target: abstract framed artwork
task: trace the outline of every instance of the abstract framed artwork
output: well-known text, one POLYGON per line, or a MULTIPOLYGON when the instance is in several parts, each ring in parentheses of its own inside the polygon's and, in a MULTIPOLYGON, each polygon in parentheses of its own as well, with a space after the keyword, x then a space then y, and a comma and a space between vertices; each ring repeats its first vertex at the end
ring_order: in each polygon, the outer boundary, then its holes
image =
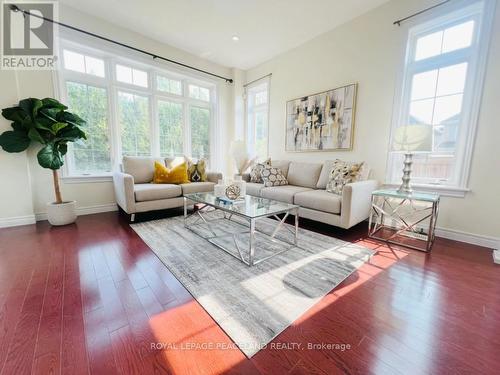
POLYGON ((351 150, 353 145, 357 84, 351 84, 327 91, 288 101, 286 107, 286 152, 300 152, 346 150, 351 150))

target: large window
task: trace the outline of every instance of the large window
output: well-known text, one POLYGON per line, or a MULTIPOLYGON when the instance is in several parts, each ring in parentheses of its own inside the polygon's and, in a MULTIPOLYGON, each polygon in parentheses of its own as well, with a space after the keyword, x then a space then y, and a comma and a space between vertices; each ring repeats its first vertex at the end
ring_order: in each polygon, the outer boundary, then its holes
POLYGON ((267 158, 268 154, 268 140, 269 104, 269 79, 265 78, 251 84, 246 87, 246 120, 247 144, 250 152, 261 159, 267 158))
POLYGON ((89 139, 84 143, 71 145, 68 151, 64 173, 65 177, 102 176, 109 175, 118 165, 124 155, 174 157, 183 155, 210 160, 214 152, 211 138, 215 128, 215 118, 216 88, 214 83, 164 70, 140 61, 135 61, 103 51, 81 46, 72 42, 64 40, 60 43, 62 60, 58 75, 62 101, 66 103, 70 109, 86 120, 85 130, 89 139))
MULTIPOLYGON (((465 191, 473 144, 473 138, 479 103, 487 44, 485 40, 489 29, 485 20, 485 9, 489 0, 461 3, 460 9, 455 9, 410 29, 409 34, 404 74, 401 86, 401 99, 394 117, 393 131, 400 126, 418 124, 433 125, 433 148, 431 153, 419 154, 415 155, 411 181, 424 187, 465 191)), ((402 176, 403 154, 389 152, 388 181, 396 184, 402 176)))

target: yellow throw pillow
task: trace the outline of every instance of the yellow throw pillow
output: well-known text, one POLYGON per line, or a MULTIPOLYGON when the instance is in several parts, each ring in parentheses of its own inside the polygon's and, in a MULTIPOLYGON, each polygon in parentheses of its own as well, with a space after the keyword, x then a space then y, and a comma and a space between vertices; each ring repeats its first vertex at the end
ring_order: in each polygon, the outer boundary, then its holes
POLYGON ((181 184, 190 182, 188 178, 187 167, 187 163, 182 163, 170 169, 161 163, 155 161, 155 169, 154 174, 153 183, 158 184, 181 184))

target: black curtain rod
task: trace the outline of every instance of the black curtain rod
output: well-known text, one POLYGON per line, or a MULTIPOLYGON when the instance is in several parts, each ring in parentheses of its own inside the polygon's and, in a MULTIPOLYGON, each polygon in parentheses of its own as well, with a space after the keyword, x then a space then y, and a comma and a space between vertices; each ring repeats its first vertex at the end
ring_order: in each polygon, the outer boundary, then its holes
POLYGON ((117 45, 151 56, 153 60, 158 59, 184 67, 193 70, 215 77, 225 80, 228 83, 233 83, 233 79, 221 76, 198 68, 173 60, 152 53, 117 41, 108 38, 76 27, 63 23, 41 16, 31 13, 18 7, 17 5, 11 4, 10 9, 15 12, 22 12, 25 16, 27 15, 35 17, 67 28, 76 31, 117 45))
POLYGON ((393 22, 393 25, 397 25, 400 26, 402 22, 403 22, 414 17, 433 9, 440 6, 445 4, 451 1, 452 0, 446 0, 442 2, 428 8, 422 10, 404 18, 397 20, 393 22))

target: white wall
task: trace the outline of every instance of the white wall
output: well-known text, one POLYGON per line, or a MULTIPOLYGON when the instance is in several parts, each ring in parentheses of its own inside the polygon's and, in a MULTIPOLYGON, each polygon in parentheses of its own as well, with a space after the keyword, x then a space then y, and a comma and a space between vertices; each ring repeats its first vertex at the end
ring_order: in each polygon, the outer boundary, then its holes
MULTIPOLYGON (((18 154, 9 154, 0 150, 0 227, 9 225, 10 223, 21 224, 26 224, 34 222, 33 209, 31 191, 31 184, 27 157, 26 152, 18 154)), ((14 71, 10 71, 0 70, 0 102, 3 108, 5 104, 17 103, 19 99, 17 88, 17 78, 14 71)), ((12 129, 9 122, 0 116, 0 133, 12 129)))
MULTIPOLYGON (((436 2, 409 0, 394 0, 267 62, 247 71, 248 81, 272 72, 270 104, 270 157, 278 159, 305 160, 319 162, 327 159, 338 158, 368 162, 373 169, 375 178, 384 183, 393 104, 397 75, 403 62, 406 40, 406 28, 392 25, 394 20, 408 15, 436 2), (359 82, 355 132, 354 151, 342 152, 285 153, 285 105, 287 100, 330 89, 353 82, 359 82)), ((500 86, 500 5, 496 11, 477 136, 469 185, 471 192, 464 198, 443 197, 438 225, 442 228, 484 236, 500 238, 500 153, 496 151, 500 137, 498 93, 500 86)))
MULTIPOLYGON (((36 161, 36 148, 21 154, 10 154, 0 151, 0 204, 0 226, 12 223, 25 223, 33 220, 33 213, 42 218, 45 211, 46 203, 54 200, 51 170, 40 168, 36 161)), ((116 27, 103 20, 60 5, 60 21, 140 48, 227 77, 232 77, 232 70, 156 41, 149 39, 130 30, 116 27)), ((47 71, 0 71, 0 109, 16 104, 18 100, 28 97, 55 97, 52 73, 47 71)), ((100 209, 110 207, 115 203, 112 182, 88 183, 67 183, 62 180, 61 187, 64 200, 76 200, 79 209, 100 209)), ((218 84, 220 114, 218 119, 221 125, 223 133, 227 134, 234 121, 233 101, 234 97, 231 85, 221 80, 218 84)), ((0 122, 0 131, 6 130, 11 126, 3 118, 0 122)), ((220 143, 225 154, 228 149, 230 139, 220 143)), ((173 68, 178 69, 175 65, 169 65, 173 68)))

